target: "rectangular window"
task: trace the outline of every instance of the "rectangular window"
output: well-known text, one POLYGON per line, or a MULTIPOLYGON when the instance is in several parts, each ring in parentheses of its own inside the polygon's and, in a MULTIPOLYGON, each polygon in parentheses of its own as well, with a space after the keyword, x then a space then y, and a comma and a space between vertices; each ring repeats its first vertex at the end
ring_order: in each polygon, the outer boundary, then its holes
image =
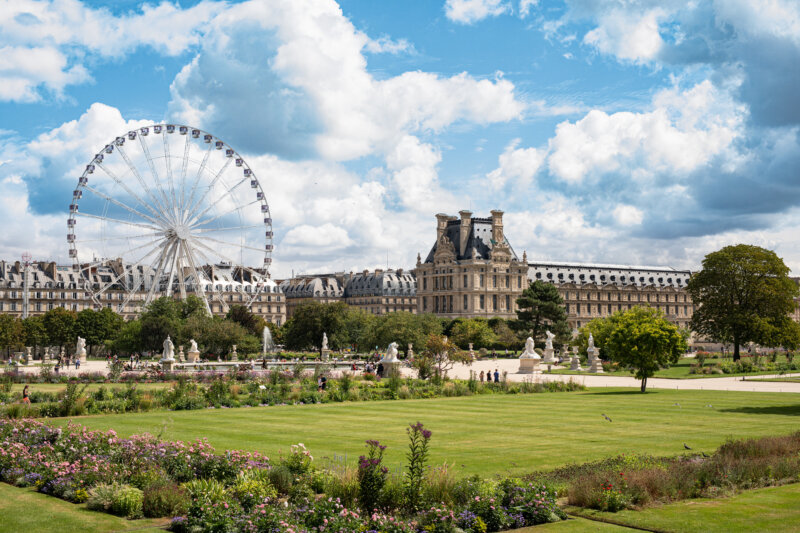
POLYGON ((569 314, 570 304, 566 303, 568 304, 565 304, 565 311, 568 315, 569 314))
POLYGON ((453 296, 451 295, 449 296, 448 297, 448 310, 449 312, 453 312, 453 296))
POLYGON ((607 307, 608 309, 608 313, 611 314, 612 312, 612 305, 610 304, 609 303, 607 307))
POLYGON ((468 295, 464 294, 466 295, 463 295, 463 309, 464 311, 468 311, 468 295))
POLYGON ((518 288, 521 288, 522 286, 522 276, 518 276, 518 288))
POLYGON ((495 274, 493 277, 493 288, 497 288, 497 277, 495 274))
POLYGON ((10 305, 10 309, 11 311, 15 311, 17 310, 17 306, 16 302, 11 302, 10 305))
POLYGON ((506 288, 510 288, 510 276, 506 275, 505 278, 505 286, 506 288))
POLYGON ((576 305, 576 314, 580 314, 581 310, 581 304, 579 303, 578 303, 574 305, 576 305))
POLYGON ((492 298, 492 309, 493 311, 497 311, 498 309, 498 302, 497 295, 493 295, 492 298))
POLYGON ((482 309, 482 311, 485 307, 485 297, 484 295, 480 295, 480 309, 482 309))
POLYGON ((511 303, 510 296, 508 295, 506 295, 505 300, 506 311, 511 311, 511 303))
POLYGON ((479 285, 480 287, 484 287, 484 274, 481 274, 479 278, 479 285))
POLYGON ((468 277, 465 273, 463 276, 463 288, 467 288, 468 286, 468 277))

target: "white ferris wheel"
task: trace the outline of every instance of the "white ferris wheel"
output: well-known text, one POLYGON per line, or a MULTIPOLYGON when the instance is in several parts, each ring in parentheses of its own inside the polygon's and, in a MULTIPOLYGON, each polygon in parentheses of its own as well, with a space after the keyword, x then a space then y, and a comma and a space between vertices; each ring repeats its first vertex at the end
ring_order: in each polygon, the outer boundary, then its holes
POLYGON ((143 301, 144 305, 161 296, 185 298, 190 293, 201 298, 210 312, 213 299, 222 300, 222 292, 241 291, 245 297, 236 300, 249 307, 269 285, 268 274, 273 246, 272 219, 264 190, 249 166, 235 150, 209 133, 184 125, 158 124, 130 131, 106 144, 86 166, 73 193, 68 224, 69 254, 96 306, 103 306, 103 299, 118 297, 111 305, 122 312, 131 300, 143 301), (219 282, 218 272, 223 272, 223 282, 219 282))

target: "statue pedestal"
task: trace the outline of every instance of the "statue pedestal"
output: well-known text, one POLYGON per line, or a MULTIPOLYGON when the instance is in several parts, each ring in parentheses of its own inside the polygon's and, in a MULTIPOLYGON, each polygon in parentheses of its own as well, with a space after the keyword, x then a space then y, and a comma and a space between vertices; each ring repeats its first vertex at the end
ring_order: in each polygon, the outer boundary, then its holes
POLYGON ((604 373, 603 367, 602 366, 602 362, 599 357, 596 357, 591 363, 591 365, 589 371, 591 373, 604 373))
POLYGON ((583 370, 580 364, 580 360, 578 356, 576 355, 572 357, 571 362, 570 370, 575 371, 583 371, 583 370))
POLYGON ((81 364, 85 364, 87 360, 87 354, 85 350, 83 350, 79 355, 79 359, 81 363, 81 364))
POLYGON ((49 350, 45 349, 42 354, 42 364, 49 364, 50 362, 50 357, 49 350))
POLYGON ((542 359, 542 363, 550 365, 556 363, 556 360, 554 356, 554 352, 553 348, 546 348, 544 351, 544 358, 542 359))
POLYGON ((541 359, 538 357, 523 356, 519 358, 520 364, 519 373, 524 374, 541 374, 540 365, 541 359))
POLYGON ((174 359, 161 359, 160 362, 163 371, 167 372, 173 370, 173 366, 176 362, 176 360, 174 359))
POLYGON ((329 359, 330 354, 330 350, 326 348, 321 350, 321 360, 324 361, 328 361, 329 359))
POLYGON ((199 360, 199 355, 200 355, 199 351, 188 351, 187 354, 188 359, 187 359, 189 363, 197 363, 199 360))
POLYGON ((388 362, 381 362, 383 365, 383 378, 389 378, 393 376, 397 376, 400 377, 400 361, 392 361, 388 362))

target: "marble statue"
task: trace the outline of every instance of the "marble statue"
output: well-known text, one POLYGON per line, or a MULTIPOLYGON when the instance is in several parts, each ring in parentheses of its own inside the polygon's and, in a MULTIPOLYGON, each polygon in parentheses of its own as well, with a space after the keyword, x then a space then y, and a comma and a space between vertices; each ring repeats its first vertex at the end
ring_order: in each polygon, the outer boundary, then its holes
POLYGON ((594 349, 595 347, 593 336, 593 335, 594 334, 590 333, 588 341, 588 348, 590 348, 594 349))
POLYGON ((78 335, 76 349, 76 355, 80 357, 85 357, 86 355, 86 340, 78 335))
POLYGON ((196 341, 193 339, 190 340, 190 345, 189 352, 199 352, 199 350, 196 341))
POLYGON ((328 350, 328 339, 326 334, 324 331, 323 335, 322 344, 322 350, 328 350))
POLYGON ((553 340, 555 337, 554 333, 553 335, 548 329, 546 332, 547 339, 546 342, 546 349, 553 349, 553 340))
POLYGON ((398 361, 398 345, 396 342, 392 342, 388 347, 385 355, 381 362, 393 362, 398 361))
POLYGON ((163 344, 163 349, 162 360, 174 360, 174 345, 169 335, 166 339, 163 344))
POLYGON ((532 337, 528 337, 525 343, 524 350, 520 357, 532 357, 539 358, 538 354, 535 351, 535 343, 532 337))
POLYGON ((528 337, 525 343, 525 347, 523 353, 519 356, 520 364, 519 373, 528 374, 540 374, 539 366, 541 358, 535 351, 535 344, 532 337, 528 337))

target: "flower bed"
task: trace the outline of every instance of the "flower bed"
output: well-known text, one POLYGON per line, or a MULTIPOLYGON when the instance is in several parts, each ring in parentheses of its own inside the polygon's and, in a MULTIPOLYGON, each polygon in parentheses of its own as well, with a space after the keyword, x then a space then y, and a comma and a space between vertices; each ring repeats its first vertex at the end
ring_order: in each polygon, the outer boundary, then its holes
POLYGON ((312 454, 301 445, 293 446, 289 455, 274 462, 259 454, 230 450, 218 455, 204 440, 191 443, 161 441, 148 435, 119 439, 114 432, 89 431, 78 425, 68 425, 63 431, 32 420, 0 420, 0 480, 19 486, 32 486, 44 493, 75 502, 88 501, 88 507, 133 518, 141 516, 173 516, 172 531, 267 532, 341 532, 368 531, 391 533, 483 533, 559 520, 566 517, 556 504, 553 488, 512 478, 497 482, 475 478, 455 480, 445 471, 424 469, 431 432, 418 423, 410 427, 409 469, 402 478, 390 478, 381 464, 383 449, 377 441, 367 442, 368 454, 359 461, 359 473, 316 468, 312 454), (371 498, 362 498, 368 489, 371 498))

